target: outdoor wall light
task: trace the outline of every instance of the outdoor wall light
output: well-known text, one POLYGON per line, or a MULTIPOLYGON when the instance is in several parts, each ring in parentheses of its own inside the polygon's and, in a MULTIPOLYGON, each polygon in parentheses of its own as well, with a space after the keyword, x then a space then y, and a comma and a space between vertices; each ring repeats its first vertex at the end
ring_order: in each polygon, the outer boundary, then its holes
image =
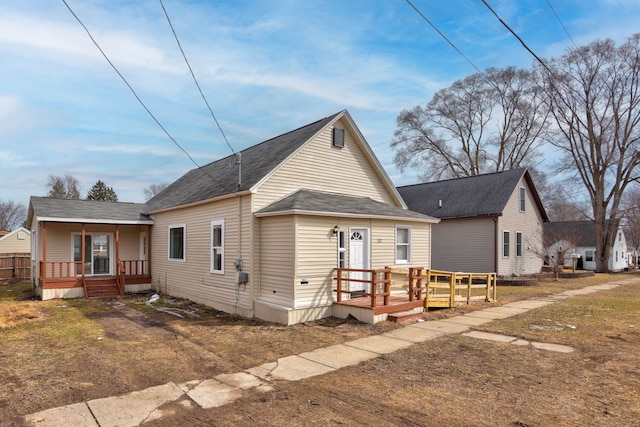
POLYGON ((332 229, 332 231, 331 229, 333 235, 336 235, 340 229, 338 225, 335 225, 332 229))

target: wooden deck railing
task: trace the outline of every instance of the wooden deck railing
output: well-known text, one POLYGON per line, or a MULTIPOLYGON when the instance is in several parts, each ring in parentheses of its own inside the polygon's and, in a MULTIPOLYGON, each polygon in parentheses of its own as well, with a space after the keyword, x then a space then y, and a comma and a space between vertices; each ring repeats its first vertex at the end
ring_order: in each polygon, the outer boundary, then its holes
POLYGON ((454 272, 434 270, 427 270, 426 277, 426 290, 425 307, 453 307, 457 304, 468 304, 474 301, 496 301, 496 273, 470 273, 454 272))
MULTIPOLYGON (((60 261, 46 262, 40 261, 40 277, 50 279, 67 279, 81 277, 81 272, 82 262, 78 261, 60 261)), ((148 260, 121 260, 117 262, 116 271, 114 275, 118 276, 123 275, 127 277, 135 277, 144 276, 149 274, 148 260)), ((84 274, 88 275, 88 271, 84 274)))
POLYGON ((370 298, 371 306, 373 309, 378 303, 378 298, 381 297, 382 305, 389 305, 391 278, 391 269, 387 267, 380 269, 359 269, 335 268, 336 275, 337 287, 335 291, 337 292, 337 302, 341 302, 344 295, 349 295, 350 298, 357 297, 366 297, 370 298), (368 284, 369 292, 362 290, 352 291, 349 289, 351 283, 361 283, 364 287, 368 284), (365 276, 369 275, 369 279, 353 277, 353 273, 359 273, 365 276))
POLYGON ((405 269, 385 267, 381 269, 357 269, 335 268, 336 276, 336 302, 340 303, 347 299, 362 297, 369 298, 371 308, 390 305, 390 297, 406 296, 406 301, 424 301, 423 305, 425 309, 432 307, 453 307, 458 304, 468 304, 474 301, 496 301, 496 273, 466 273, 432 270, 426 270, 422 267, 412 267, 405 269), (363 290, 353 290, 352 283, 362 284, 363 290))

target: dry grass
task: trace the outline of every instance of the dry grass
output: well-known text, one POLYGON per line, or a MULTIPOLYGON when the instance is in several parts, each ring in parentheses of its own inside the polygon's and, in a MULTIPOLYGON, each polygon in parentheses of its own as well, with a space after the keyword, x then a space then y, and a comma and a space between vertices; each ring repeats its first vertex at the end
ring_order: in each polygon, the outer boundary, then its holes
MULTIPOLYGON (((532 341, 550 342, 572 346, 578 351, 564 355, 450 335, 323 376, 299 382, 278 384, 275 392, 248 396, 235 404, 209 411, 176 407, 176 415, 155 423, 159 425, 481 425, 557 426, 568 425, 632 425, 640 416, 640 379, 637 375, 640 341, 640 285, 629 285, 585 296, 579 296, 511 318, 493 322, 476 329, 516 336, 532 341)), ((232 316, 178 299, 162 300, 161 306, 197 311, 195 315, 173 316, 142 304, 149 296, 129 296, 113 300, 108 299, 41 301, 25 300, 31 286, 0 287, 0 414, 21 415, 85 400, 121 394, 172 381, 176 383, 238 371, 286 356, 398 328, 395 324, 370 325, 333 319, 288 327, 232 316)), ((593 278, 544 282, 534 287, 498 287, 498 304, 632 277, 628 275, 597 275, 593 278)), ((447 317, 496 304, 484 303, 424 313, 426 320, 447 317)))

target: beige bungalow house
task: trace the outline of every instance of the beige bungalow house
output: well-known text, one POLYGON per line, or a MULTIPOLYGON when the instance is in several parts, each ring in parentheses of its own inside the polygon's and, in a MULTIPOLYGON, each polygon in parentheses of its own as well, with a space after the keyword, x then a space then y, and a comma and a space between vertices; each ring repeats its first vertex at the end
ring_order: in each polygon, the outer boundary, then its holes
MULTIPOLYGON (((139 224, 98 221, 83 233, 111 234, 113 240, 126 231, 128 250, 120 237, 119 253, 132 257, 139 246, 133 237, 145 230, 148 234, 150 286, 165 294, 189 299, 226 312, 287 324, 292 324, 332 316, 345 317, 352 314, 364 321, 381 321, 391 308, 386 308, 365 319, 357 307, 336 303, 335 268, 351 268, 348 292, 373 292, 370 288, 372 271, 386 267, 430 267, 431 228, 439 219, 409 210, 347 111, 341 112, 258 144, 235 154, 190 171, 153 198, 127 214, 128 221, 144 221, 139 224)), ((31 222, 33 231, 39 232, 38 242, 43 240, 43 223, 47 224, 47 246, 55 245, 58 258, 70 260, 77 258, 87 264, 89 243, 81 249, 75 248, 85 240, 75 237, 78 225, 90 223, 79 218, 73 231, 67 221, 56 222, 42 213, 39 221, 31 222), (53 228, 57 234, 52 244, 53 228)), ((40 249, 35 261, 48 264, 52 258, 50 249, 45 261, 40 249)), ((421 301, 411 301, 412 307, 420 307, 421 301)), ((115 255, 115 263, 125 255, 115 255)))
POLYGON ((36 295, 44 300, 56 298, 68 298, 115 295, 149 289, 151 285, 151 270, 148 256, 150 231, 153 220, 143 214, 146 205, 137 203, 116 203, 100 201, 46 198, 31 196, 27 224, 31 230, 32 279, 36 295))
POLYGON ((513 170, 434 182, 398 187, 399 192, 411 210, 439 218, 440 222, 432 227, 432 268, 439 270, 487 273, 494 272, 500 276, 531 274, 540 272, 543 262, 542 248, 543 224, 548 218, 528 170, 522 168, 513 170))
POLYGON ((12 231, 0 231, 0 254, 19 253, 29 253, 31 248, 31 240, 30 231, 24 227, 20 227, 12 231))

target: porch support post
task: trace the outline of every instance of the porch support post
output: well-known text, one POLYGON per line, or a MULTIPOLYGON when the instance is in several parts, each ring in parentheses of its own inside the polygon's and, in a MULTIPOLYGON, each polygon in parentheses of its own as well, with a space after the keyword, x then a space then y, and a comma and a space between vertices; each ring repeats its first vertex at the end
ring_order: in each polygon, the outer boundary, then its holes
POLYGON ((119 267, 120 260, 119 253, 119 226, 117 223, 115 226, 115 242, 116 262, 116 268, 118 271, 119 267))
POLYGON ((47 254, 46 247, 46 241, 47 243, 46 234, 46 222, 42 222, 42 237, 43 253, 42 257, 43 263, 42 271, 40 273, 43 279, 43 282, 46 282, 47 274, 47 265, 46 260, 47 262, 46 255, 47 254))
MULTIPOLYGON (((152 274, 151 263, 152 254, 151 233, 151 226, 147 225, 147 257, 147 273, 150 278, 152 274)), ((143 267, 143 274, 144 272, 144 265, 143 267)))
POLYGON ((82 226, 81 235, 81 274, 83 281, 85 277, 85 251, 86 247, 85 236, 85 225, 83 222, 82 226))

